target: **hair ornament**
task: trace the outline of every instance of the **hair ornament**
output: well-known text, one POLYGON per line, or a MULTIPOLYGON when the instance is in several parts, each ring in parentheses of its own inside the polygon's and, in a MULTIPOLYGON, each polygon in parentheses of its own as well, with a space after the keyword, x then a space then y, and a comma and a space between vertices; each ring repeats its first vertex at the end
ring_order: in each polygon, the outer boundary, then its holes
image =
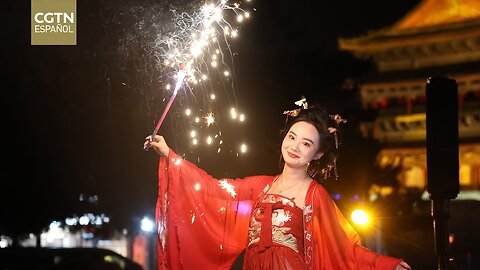
POLYGON ((324 168, 320 171, 321 177, 321 181, 325 182, 326 181, 333 176, 334 180, 338 180, 337 163, 337 161, 335 157, 330 165, 329 163, 325 168, 324 168))
POLYGON ((327 130, 328 132, 332 134, 336 132, 337 132, 337 128, 332 127, 328 127, 327 130))
POLYGON ((302 98, 294 103, 297 105, 303 107, 303 109, 308 109, 308 102, 307 102, 305 97, 302 96, 302 98))
POLYGON ((342 123, 346 123, 347 121, 347 120, 342 118, 339 114, 334 114, 336 115, 330 115, 330 118, 333 119, 336 123, 338 125, 342 123))
POLYGON ((302 108, 297 108, 299 109, 284 111, 283 114, 288 116, 295 117, 300 113, 301 109, 302 108))
MULTIPOLYGON (((336 150, 337 149, 339 148, 338 136, 337 133, 338 129, 335 127, 328 127, 327 130, 330 134, 333 134, 334 138, 336 150)), ((347 120, 342 118, 339 114, 334 114, 336 115, 330 115, 330 118, 334 121, 337 126, 340 124, 348 122, 347 121, 347 120)))
POLYGON ((308 102, 307 102, 305 97, 302 96, 302 98, 294 103, 302 108, 296 108, 298 109, 284 111, 283 114, 288 116, 295 117, 300 113, 302 109, 308 109, 308 102))

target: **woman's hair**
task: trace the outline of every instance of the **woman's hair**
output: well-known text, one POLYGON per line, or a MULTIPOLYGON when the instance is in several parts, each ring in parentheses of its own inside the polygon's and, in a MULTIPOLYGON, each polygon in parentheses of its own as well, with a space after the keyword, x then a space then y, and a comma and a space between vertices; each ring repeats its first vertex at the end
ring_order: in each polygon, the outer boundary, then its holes
MULTIPOLYGON (((335 116, 329 115, 325 109, 319 105, 313 105, 306 109, 298 109, 299 111, 296 116, 287 115, 285 126, 280 132, 282 141, 284 139, 290 129, 294 124, 302 121, 313 125, 319 133, 320 137, 319 151, 324 153, 320 159, 311 161, 307 169, 309 176, 319 181, 324 181, 331 177, 337 177, 336 170, 336 162, 338 154, 339 138, 340 135, 337 121, 336 121, 335 116)), ((282 169, 285 163, 280 150, 280 169, 282 169)))

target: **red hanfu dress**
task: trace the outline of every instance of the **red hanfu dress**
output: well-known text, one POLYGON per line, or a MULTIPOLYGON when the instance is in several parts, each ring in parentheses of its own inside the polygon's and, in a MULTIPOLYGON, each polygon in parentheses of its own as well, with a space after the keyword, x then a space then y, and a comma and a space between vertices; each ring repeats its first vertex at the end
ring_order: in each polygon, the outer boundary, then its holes
POLYGON ((196 166, 170 150, 168 158, 161 157, 159 167, 159 187, 156 211, 156 223, 158 231, 158 242, 157 249, 158 269, 229 269, 241 252, 245 250, 244 269, 293 269, 378 270, 383 269, 394 270, 400 259, 378 254, 361 246, 357 234, 335 205, 330 196, 320 184, 312 181, 307 192, 304 209, 297 208, 292 199, 268 193, 275 176, 253 176, 242 179, 215 179, 196 166))
POLYGON ((250 218, 249 237, 248 246, 245 253, 243 269, 248 270, 276 269, 281 270, 298 269, 298 270, 309 269, 304 258, 303 223, 303 210, 296 206, 294 200, 278 194, 265 194, 256 205, 250 218))

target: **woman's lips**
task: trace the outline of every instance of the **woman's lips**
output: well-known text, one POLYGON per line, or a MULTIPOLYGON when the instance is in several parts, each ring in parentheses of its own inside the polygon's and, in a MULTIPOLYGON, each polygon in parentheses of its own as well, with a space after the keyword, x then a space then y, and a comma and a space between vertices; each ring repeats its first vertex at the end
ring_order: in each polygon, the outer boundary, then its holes
POLYGON ((300 157, 292 153, 287 151, 288 155, 292 158, 298 158, 300 157))

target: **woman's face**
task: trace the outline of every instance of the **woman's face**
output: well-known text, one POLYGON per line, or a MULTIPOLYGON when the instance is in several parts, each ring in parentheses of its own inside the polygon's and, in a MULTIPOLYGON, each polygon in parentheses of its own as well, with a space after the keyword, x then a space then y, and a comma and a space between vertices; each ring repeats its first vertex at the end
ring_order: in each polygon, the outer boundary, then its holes
POLYGON ((310 161, 319 159, 324 153, 319 152, 320 146, 320 135, 314 126, 306 122, 302 121, 294 124, 290 129, 283 140, 281 149, 283 158, 286 164, 291 167, 306 167, 310 161))

